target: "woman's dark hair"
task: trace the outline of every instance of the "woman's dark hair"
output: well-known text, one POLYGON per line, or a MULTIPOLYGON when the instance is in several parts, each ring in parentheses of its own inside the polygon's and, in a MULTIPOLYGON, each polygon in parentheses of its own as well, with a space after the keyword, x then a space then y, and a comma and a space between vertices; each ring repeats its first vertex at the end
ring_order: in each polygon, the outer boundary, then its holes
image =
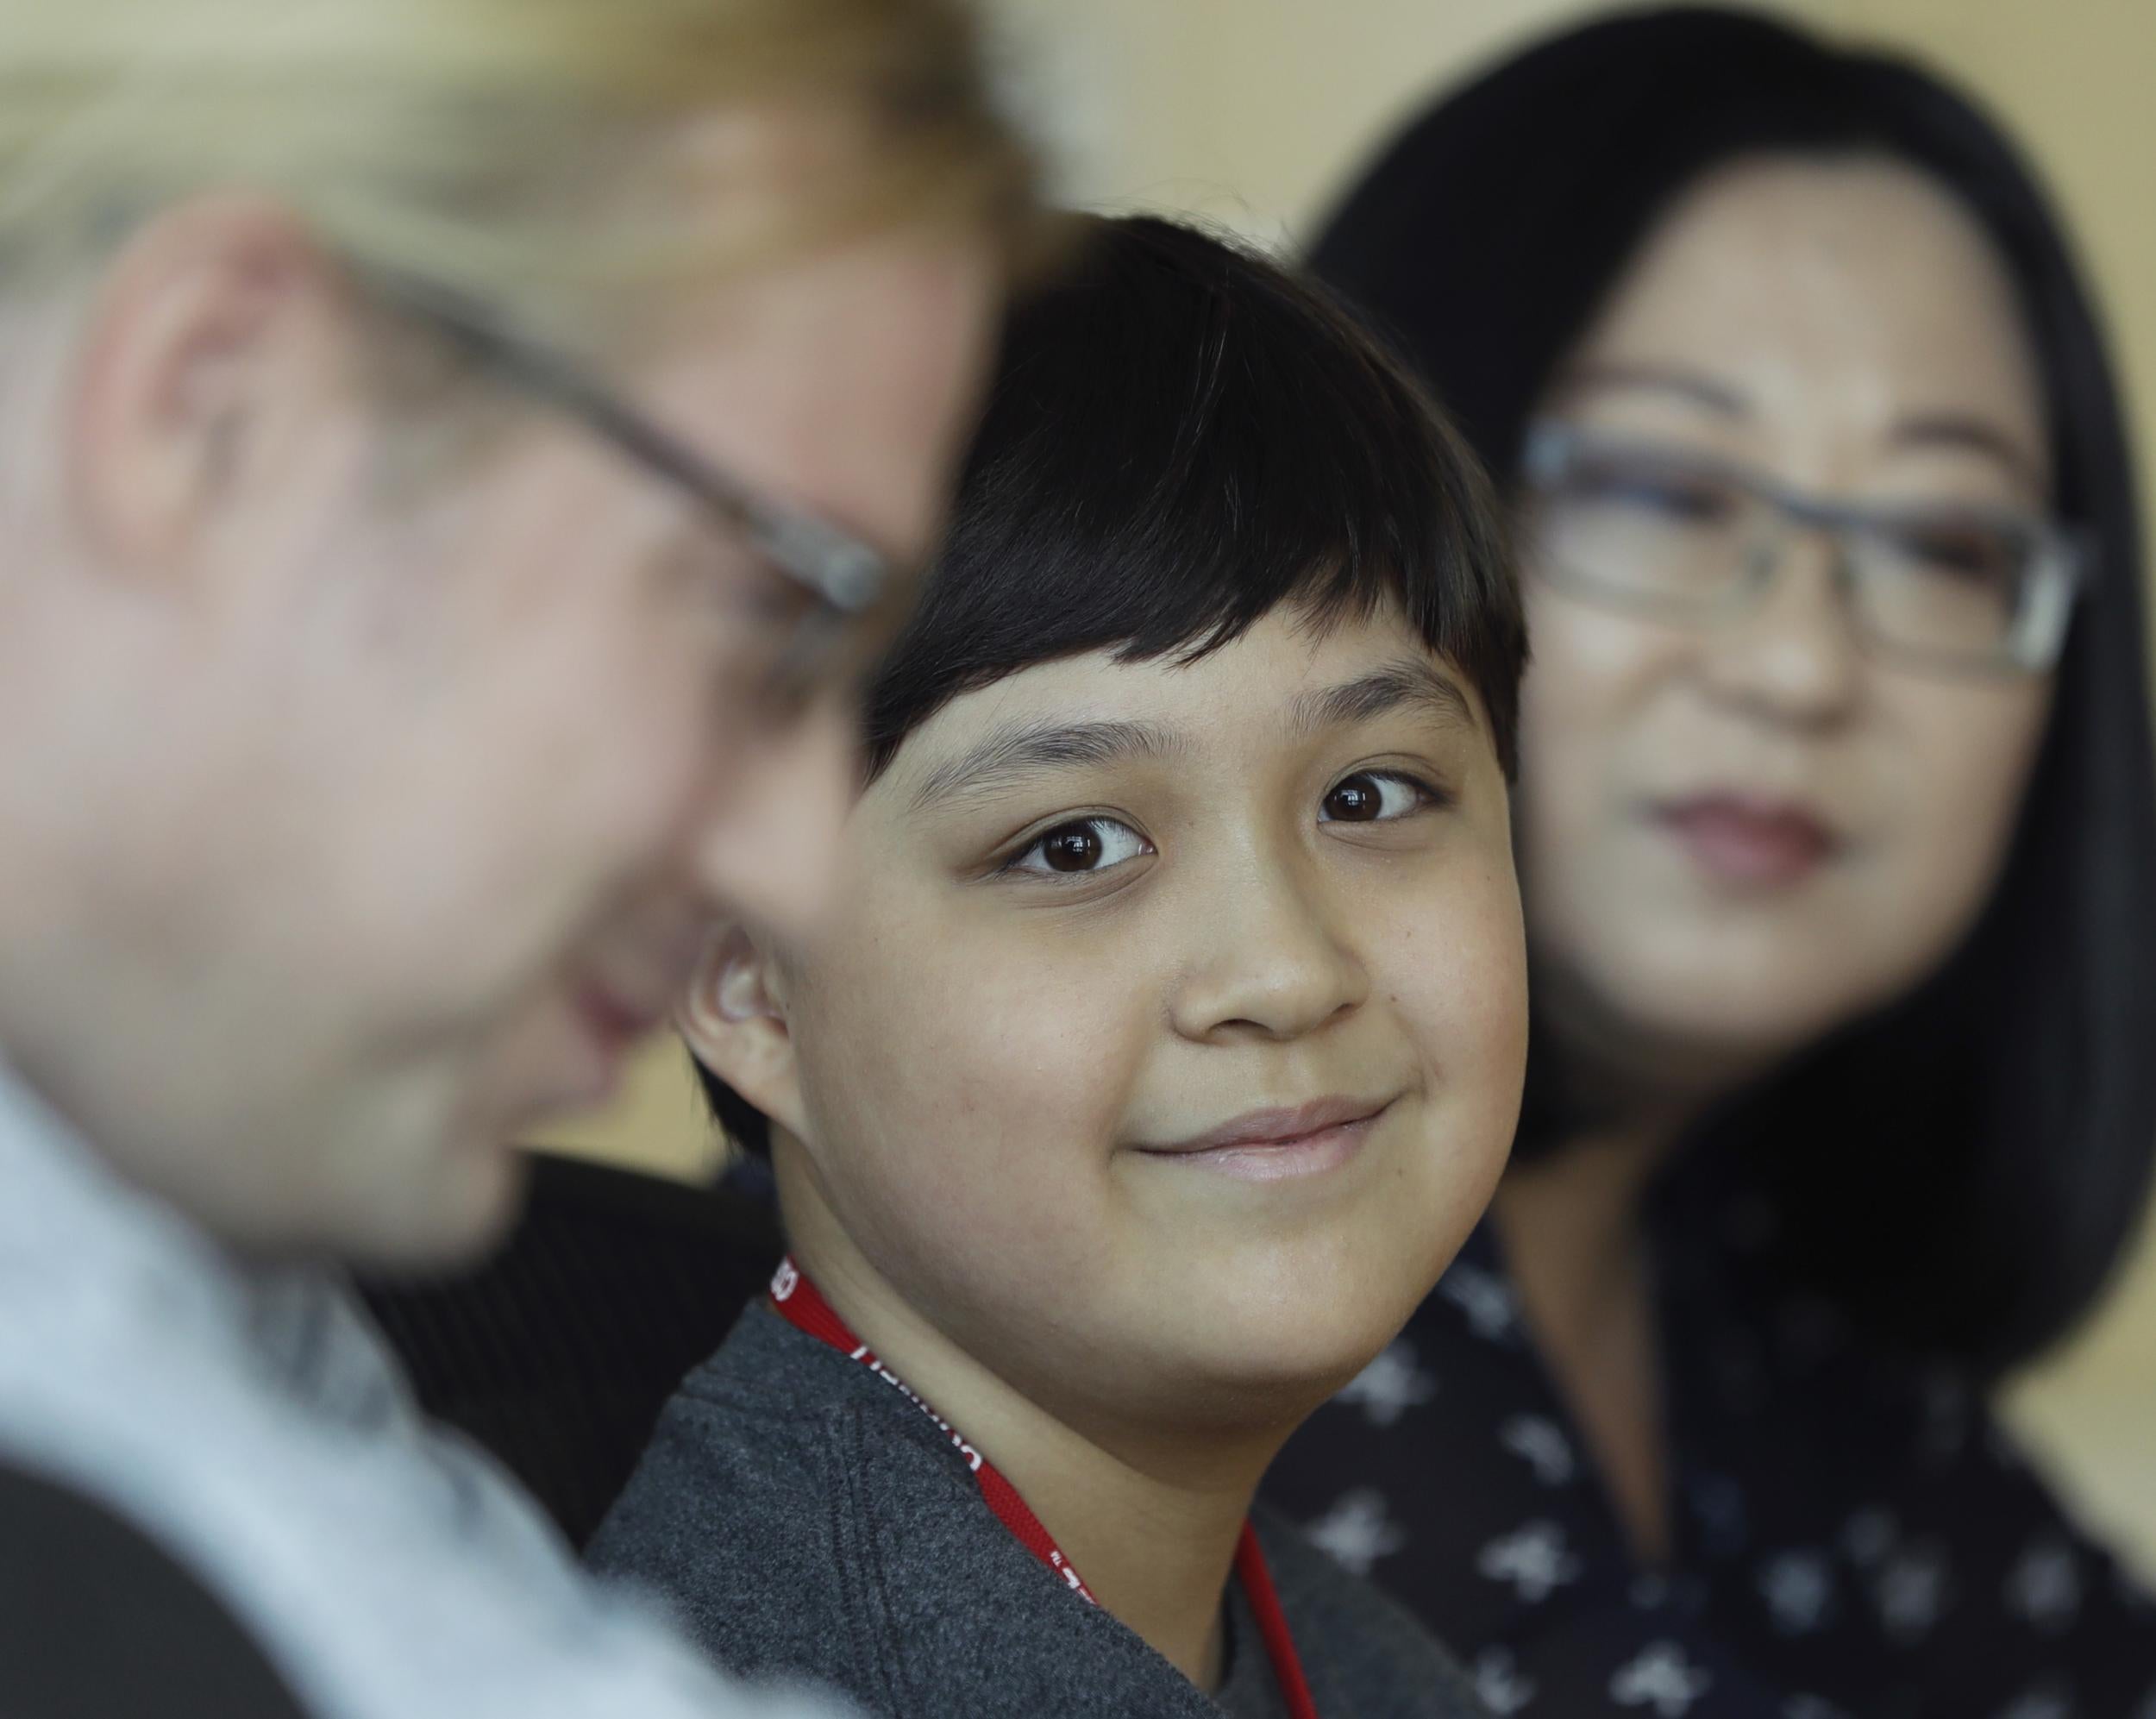
MULTIPOLYGON (((1127 661, 1203 656, 1287 605, 1320 626, 1395 605, 1423 639, 1464 675, 1482 698, 1500 762, 1511 771, 1526 641, 1520 607, 1492 494, 1474 458, 1401 364, 1323 291, 1235 244, 1159 218, 1087 220, 1069 267, 1012 311, 996 379, 959 486, 950 537, 913 617, 873 678, 865 708, 869 780, 886 769, 907 736, 950 700, 1040 662, 1104 649, 1127 661)), ((705 1070, 699 1070, 722 1127, 751 1151, 768 1145, 768 1119, 705 1070)))
MULTIPOLYGON (((2060 513, 2090 534, 2100 565, 2064 649, 2053 712, 2001 883, 1968 938, 1940 972, 1889 1010, 1841 1032, 1703 1128, 1695 1146, 1745 1152, 1777 1203, 1784 1266, 1839 1297, 1877 1333, 1993 1371, 2025 1358, 2056 1338, 2091 1303, 2134 1229, 2156 1145, 2156 790, 2149 736, 2135 499, 2116 386, 2071 248, 2033 175, 1989 119, 1925 71, 1891 58, 1833 47, 1753 15, 1685 7, 1617 16, 1545 41, 1438 103, 1392 142, 1350 192, 1314 247, 1315 271, 1370 311, 1416 362, 1504 486, 1516 478, 1525 427, 1547 385, 1674 196, 1739 156, 1882 154, 1921 170, 1978 221, 2014 281, 2045 383, 2060 513)), ((1546 1032, 1532 1038, 1523 1155, 1555 1149, 1583 1120, 1546 1032)))

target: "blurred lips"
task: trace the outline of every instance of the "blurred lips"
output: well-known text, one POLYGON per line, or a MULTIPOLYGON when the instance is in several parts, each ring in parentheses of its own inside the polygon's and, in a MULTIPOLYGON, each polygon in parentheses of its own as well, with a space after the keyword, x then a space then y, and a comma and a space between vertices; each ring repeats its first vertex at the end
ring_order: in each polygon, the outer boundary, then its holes
POLYGON ((1273 1107, 1249 1112, 1218 1126, 1171 1144, 1138 1148, 1143 1156, 1250 1181, 1273 1181, 1320 1174, 1351 1159, 1393 1100, 1366 1101, 1330 1096, 1293 1108, 1273 1107))
POLYGON ((602 982, 587 981, 575 988, 572 1008, 579 1035, 589 1052, 588 1062, 565 1101, 580 1104, 597 1103, 610 1096, 617 1082, 622 1067, 631 1050, 666 1019, 666 1006, 649 1002, 602 982))
POLYGON ((576 1005, 579 1015, 593 1037, 604 1044, 624 1047, 638 1040, 655 1028, 664 1018, 664 1009, 639 1002, 599 984, 587 984, 579 988, 576 1005))
POLYGON ((1657 803, 1651 813, 1656 825, 1669 833, 1699 869, 1722 881, 1783 888, 1800 882, 1835 855, 1843 844, 1841 837, 1821 817, 1800 802, 1730 793, 1714 793, 1657 803))

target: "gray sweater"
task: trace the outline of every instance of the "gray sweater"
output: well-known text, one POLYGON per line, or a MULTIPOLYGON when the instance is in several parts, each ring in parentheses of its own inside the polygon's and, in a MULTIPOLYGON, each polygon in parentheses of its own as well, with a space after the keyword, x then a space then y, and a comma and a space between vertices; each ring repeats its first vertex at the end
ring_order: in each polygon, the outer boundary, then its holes
MULTIPOLYGON (((1245 1609, 1231 1605, 1229 1681, 1216 1703, 1108 1612, 1087 1605, 1013 1538, 987 1507, 965 1461, 933 1423, 896 1390, 759 1304, 673 1398, 632 1480, 589 1549, 599 1569, 647 1582, 670 1599, 694 1636, 727 1669, 753 1678, 814 1678, 890 1719, 1006 1719, 1012 1715, 1248 1716, 1283 1711, 1245 1609)), ((1259 1532, 1321 1719, 1452 1719, 1484 1711, 1453 1663, 1405 1612, 1336 1566, 1288 1527, 1258 1517, 1259 1532)))

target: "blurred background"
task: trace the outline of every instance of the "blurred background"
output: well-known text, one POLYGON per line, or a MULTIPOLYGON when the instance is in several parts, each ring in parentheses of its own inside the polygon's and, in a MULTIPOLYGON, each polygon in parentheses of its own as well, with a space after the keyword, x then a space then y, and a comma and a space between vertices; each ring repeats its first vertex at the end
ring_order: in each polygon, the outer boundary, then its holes
MULTIPOLYGON (((1007 24, 1025 105, 1060 154, 1066 199, 1094 209, 1155 208, 1194 213, 1269 244, 1294 248, 1357 166, 1427 93, 1551 25, 1611 8, 1553 0, 993 0, 1007 24)), ((1790 0, 1761 8, 1923 56, 1992 106, 2033 155, 2079 238, 2126 382, 2142 461, 2144 507, 2156 486, 2156 5, 2140 0, 1790 0)), ((2066 1348, 2013 1384, 2006 1411, 2088 1521, 2156 1579, 2156 1226, 2144 1221, 2142 1242, 2101 1314, 2066 1348)), ((690 1177, 710 1173, 723 1150, 697 1100, 681 1051, 667 1040, 646 1052, 621 1101, 601 1114, 560 1126, 546 1145, 690 1177)))

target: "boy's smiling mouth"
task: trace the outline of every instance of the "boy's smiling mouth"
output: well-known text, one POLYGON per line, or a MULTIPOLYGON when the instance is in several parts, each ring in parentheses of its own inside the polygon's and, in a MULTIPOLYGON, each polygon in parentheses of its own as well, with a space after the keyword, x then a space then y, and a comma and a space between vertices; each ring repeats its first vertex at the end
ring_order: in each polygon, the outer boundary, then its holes
POLYGON ((1275 1107, 1250 1111, 1216 1127, 1173 1143, 1136 1148, 1142 1155, 1244 1180, 1275 1181, 1319 1174, 1351 1160, 1396 1098, 1371 1101, 1333 1096, 1290 1108, 1275 1107))

